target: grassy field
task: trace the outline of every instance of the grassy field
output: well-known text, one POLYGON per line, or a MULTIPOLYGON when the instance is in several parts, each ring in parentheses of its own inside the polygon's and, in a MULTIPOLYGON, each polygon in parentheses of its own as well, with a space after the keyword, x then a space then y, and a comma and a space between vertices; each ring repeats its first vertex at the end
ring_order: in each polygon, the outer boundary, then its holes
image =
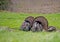
POLYGON ((10 28, 13 28, 17 31, 12 31, 12 32, 4 30, 0 30, 0 42, 60 42, 60 32, 33 32, 29 31, 29 32, 20 31, 18 30, 20 27, 25 18, 29 16, 35 16, 33 17, 40 16, 45 16, 43 17, 47 18, 48 22, 49 22, 49 26, 54 26, 58 29, 60 29, 60 14, 59 13, 53 14, 32 14, 24 13, 20 13, 6 12, 0 12, 0 26, 6 26, 10 28))

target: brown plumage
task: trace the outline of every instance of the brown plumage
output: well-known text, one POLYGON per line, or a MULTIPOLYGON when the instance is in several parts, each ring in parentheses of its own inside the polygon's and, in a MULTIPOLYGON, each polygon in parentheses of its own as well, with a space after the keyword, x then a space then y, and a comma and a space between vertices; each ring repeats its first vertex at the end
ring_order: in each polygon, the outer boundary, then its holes
POLYGON ((32 27, 34 19, 34 17, 30 16, 26 18, 25 21, 28 21, 30 23, 31 27, 32 27))
POLYGON ((32 28, 31 29, 33 32, 38 31, 42 31, 43 30, 42 25, 36 22, 34 22, 32 28))
POLYGON ((28 31, 31 29, 33 23, 34 17, 30 16, 26 18, 23 23, 21 27, 21 30, 28 31))
POLYGON ((56 27, 52 26, 49 26, 48 29, 49 32, 56 31, 56 27))
POLYGON ((37 22, 42 25, 42 28, 47 31, 48 29, 48 22, 46 18, 42 16, 39 16, 35 18, 33 23, 37 22))

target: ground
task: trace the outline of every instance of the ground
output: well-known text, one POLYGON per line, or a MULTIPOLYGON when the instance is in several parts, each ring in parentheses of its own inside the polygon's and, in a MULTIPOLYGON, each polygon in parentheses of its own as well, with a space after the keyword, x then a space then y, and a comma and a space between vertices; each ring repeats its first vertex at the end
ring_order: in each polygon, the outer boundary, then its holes
POLYGON ((41 32, 33 32, 29 31, 29 32, 20 31, 19 29, 22 23, 26 17, 31 16, 35 16, 33 17, 40 16, 45 16, 43 17, 47 18, 48 22, 49 22, 49 26, 54 26, 58 29, 60 29, 60 23, 59 25, 60 21, 60 14, 59 13, 53 14, 39 14, 31 13, 33 14, 23 13, 17 13, 9 12, 3 11, 5 12, 0 12, 0 27, 5 26, 3 27, 13 28, 15 31, 1 30, 0 28, 0 42, 60 42, 60 32, 43 32, 45 31, 41 32))

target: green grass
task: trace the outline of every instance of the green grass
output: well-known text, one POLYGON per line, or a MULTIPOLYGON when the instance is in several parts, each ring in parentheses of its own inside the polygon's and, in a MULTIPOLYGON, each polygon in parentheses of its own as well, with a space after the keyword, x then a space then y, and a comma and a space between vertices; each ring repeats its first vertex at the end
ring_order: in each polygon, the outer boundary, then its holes
POLYGON ((48 22, 49 22, 49 26, 54 26, 58 28, 60 28, 60 14, 59 13, 53 14, 34 14, 22 13, 15 13, 11 12, 13 13, 9 12, 0 12, 0 26, 8 26, 12 28, 19 28, 26 17, 31 16, 35 16, 33 17, 40 16, 45 16, 43 17, 47 18, 48 22))
MULTIPOLYGON (((18 31, 20 30, 10 32, 5 30, 3 30, 1 31, 0 29, 0 42, 60 42, 60 32, 34 32, 28 31, 30 32, 18 31)), ((48 22, 49 22, 49 26, 54 26, 58 29, 59 28, 60 30, 60 14, 59 13, 53 14, 36 14, 32 13, 32 14, 25 13, 21 13, 7 12, 0 12, 0 26, 7 26, 11 28, 19 29, 22 23, 26 17, 31 16, 35 16, 33 17, 40 16, 45 16, 43 17, 47 18, 48 22)))
POLYGON ((59 32, 49 32, 51 33, 47 32, 30 32, 32 31, 28 32, 20 31, 13 32, 1 31, 0 32, 0 42, 60 42, 60 36, 59 32))

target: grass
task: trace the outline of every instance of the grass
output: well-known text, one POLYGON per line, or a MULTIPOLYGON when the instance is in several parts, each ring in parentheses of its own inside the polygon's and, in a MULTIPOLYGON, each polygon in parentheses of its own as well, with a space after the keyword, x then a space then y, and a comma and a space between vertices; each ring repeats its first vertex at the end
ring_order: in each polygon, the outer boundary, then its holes
POLYGON ((60 42, 60 36, 59 32, 50 32, 52 33, 46 32, 35 32, 35 33, 30 31, 30 32, 19 31, 13 32, 1 31, 0 32, 0 42, 60 42))
MULTIPOLYGON (((14 31, 10 32, 10 31, 3 30, 1 31, 0 29, 0 42, 60 42, 60 33, 58 32, 32 32, 30 31, 28 32, 21 31, 17 30, 19 31, 14 31)), ((23 13, 19 13, 7 12, 3 11, 5 12, 0 12, 0 26, 7 26, 11 28, 19 29, 22 23, 26 17, 31 16, 35 16, 33 17, 40 16, 45 16, 43 17, 47 18, 48 22, 49 22, 49 26, 54 26, 58 29, 60 29, 60 23, 59 25, 60 21, 60 14, 59 13, 53 14, 37 14, 31 13, 33 14, 23 13)))
POLYGON ((47 18, 48 22, 49 22, 49 26, 54 26, 58 28, 60 28, 60 23, 59 25, 60 21, 60 14, 59 13, 53 14, 34 14, 22 13, 15 13, 11 12, 13 13, 9 12, 0 12, 0 26, 8 26, 12 28, 19 28, 26 17, 31 16, 35 16, 33 17, 40 16, 45 16, 43 17, 47 18))

